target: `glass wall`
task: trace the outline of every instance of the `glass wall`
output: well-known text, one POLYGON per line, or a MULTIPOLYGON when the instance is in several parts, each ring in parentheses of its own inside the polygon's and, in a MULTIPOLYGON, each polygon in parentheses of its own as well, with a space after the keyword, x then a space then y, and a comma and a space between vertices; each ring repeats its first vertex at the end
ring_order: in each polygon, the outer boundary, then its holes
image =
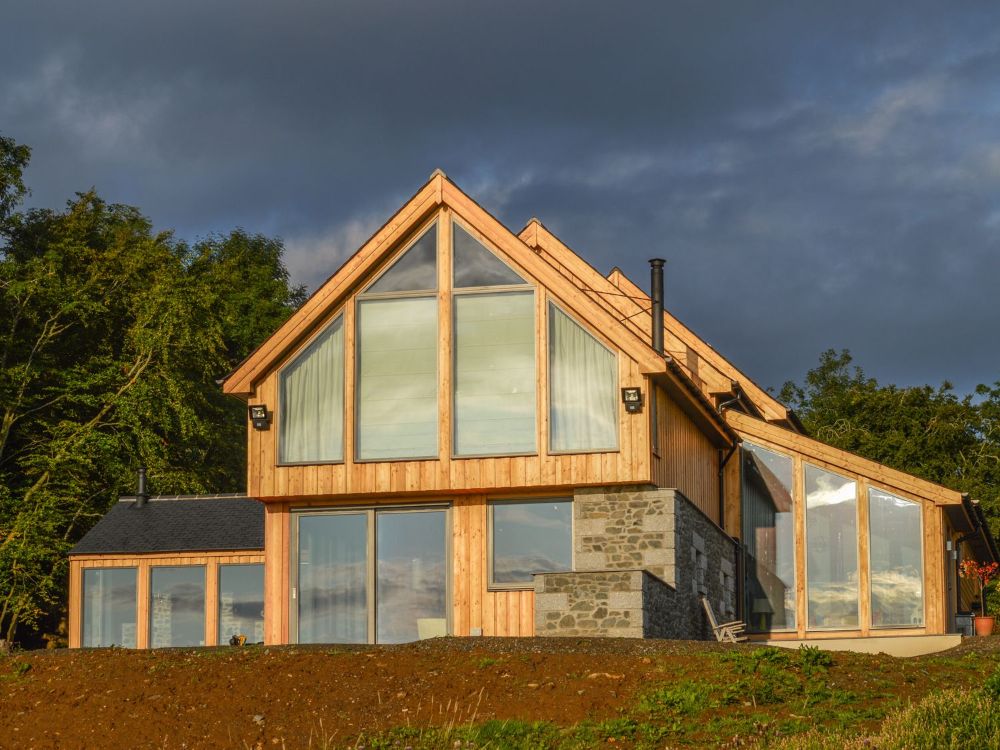
POLYGON ((201 565, 192 566, 152 567, 150 585, 150 644, 153 648, 173 646, 197 646, 205 644, 205 567, 201 565))
POLYGON ((343 319, 340 315, 291 363, 283 369, 280 375, 280 405, 279 462, 284 463, 338 461, 343 459, 344 379, 344 350, 343 319))
POLYGON ((136 648, 137 586, 137 568, 91 568, 83 570, 82 613, 82 647, 101 647, 116 646, 128 648, 136 648))
POLYGON ((858 536, 856 485, 855 481, 807 464, 805 466, 808 627, 822 629, 855 628, 859 626, 858 536))
POLYGON ((872 627, 921 627, 924 623, 923 570, 921 504, 901 498, 876 488, 869 488, 871 607, 872 627))
POLYGON ((264 639, 264 566, 260 564, 221 564, 218 570, 218 645, 226 645, 233 636, 244 635, 249 643, 261 643, 264 639))
POLYGON ((551 302, 549 308, 550 451, 590 451, 613 450, 617 447, 618 423, 617 361, 614 354, 551 302))
POLYGON ((430 637, 447 635, 447 611, 446 512, 442 510, 428 511, 386 512, 376 513, 376 642, 381 643, 402 643, 430 637))
POLYGON ((363 643, 368 641, 368 591, 367 578, 368 518, 366 513, 351 514, 305 515, 298 516, 298 638, 300 643, 363 643))
POLYGON ((508 293, 468 294, 455 296, 455 339, 454 450, 456 455, 532 453, 536 450, 535 427, 536 393, 534 320, 534 292, 508 293))
POLYGON ((744 440, 743 447, 743 477, 742 516, 746 579, 745 594, 745 610, 748 629, 755 632, 796 629, 794 496, 793 485, 793 459, 744 440))
POLYGON ((491 525, 490 532, 491 554, 491 584, 522 586, 533 583, 532 573, 572 570, 572 500, 546 500, 541 501, 496 501, 491 504, 491 525))

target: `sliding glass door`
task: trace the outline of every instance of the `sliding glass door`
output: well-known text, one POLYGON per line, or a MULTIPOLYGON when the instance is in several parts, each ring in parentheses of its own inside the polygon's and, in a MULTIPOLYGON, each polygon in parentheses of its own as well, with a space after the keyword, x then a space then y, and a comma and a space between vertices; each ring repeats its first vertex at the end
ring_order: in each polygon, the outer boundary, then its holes
POLYGON ((296 515, 296 538, 292 610, 300 643, 398 643, 447 634, 447 510, 437 508, 342 511, 303 513, 296 515))

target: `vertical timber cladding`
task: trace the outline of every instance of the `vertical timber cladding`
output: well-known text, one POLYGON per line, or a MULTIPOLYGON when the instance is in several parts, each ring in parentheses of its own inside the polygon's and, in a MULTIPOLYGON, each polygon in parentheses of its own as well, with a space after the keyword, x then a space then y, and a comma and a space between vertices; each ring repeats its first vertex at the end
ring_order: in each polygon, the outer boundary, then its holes
POLYGON ((661 388, 656 388, 657 408, 657 422, 659 455, 653 458, 653 480, 657 487, 678 489, 707 516, 715 522, 719 523, 719 497, 718 450, 675 402, 661 388))

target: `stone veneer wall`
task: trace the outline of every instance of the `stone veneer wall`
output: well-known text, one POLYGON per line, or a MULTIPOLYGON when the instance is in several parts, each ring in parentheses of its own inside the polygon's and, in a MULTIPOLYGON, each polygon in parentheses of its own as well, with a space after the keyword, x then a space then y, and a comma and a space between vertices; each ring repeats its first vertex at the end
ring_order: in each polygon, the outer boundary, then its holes
POLYGON ((577 490, 574 497, 574 539, 575 571, 535 575, 535 618, 537 635, 588 635, 701 639, 712 637, 699 597, 707 595, 720 621, 733 619, 736 607, 735 546, 725 533, 676 490, 647 487, 614 488, 588 488, 577 490))

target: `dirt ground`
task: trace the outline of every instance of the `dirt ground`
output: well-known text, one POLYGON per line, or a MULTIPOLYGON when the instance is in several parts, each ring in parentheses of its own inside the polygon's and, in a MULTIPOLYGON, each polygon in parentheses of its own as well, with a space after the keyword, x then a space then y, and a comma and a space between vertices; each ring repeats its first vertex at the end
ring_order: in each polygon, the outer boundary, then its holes
MULTIPOLYGON (((613 718, 653 686, 683 679, 697 679, 720 662, 711 656, 724 649, 753 647, 689 642, 604 639, 438 639, 399 646, 253 647, 146 651, 104 650, 22 652, 0 657, 0 748, 312 748, 349 745, 360 735, 400 726, 455 725, 492 719, 546 720, 564 726, 613 718)), ((979 641, 943 655, 901 661, 885 656, 836 654, 837 681, 856 687, 878 675, 897 675, 896 696, 911 700, 934 688, 982 678, 954 668, 963 658, 976 660, 975 651, 1000 654, 997 641, 979 641)))

